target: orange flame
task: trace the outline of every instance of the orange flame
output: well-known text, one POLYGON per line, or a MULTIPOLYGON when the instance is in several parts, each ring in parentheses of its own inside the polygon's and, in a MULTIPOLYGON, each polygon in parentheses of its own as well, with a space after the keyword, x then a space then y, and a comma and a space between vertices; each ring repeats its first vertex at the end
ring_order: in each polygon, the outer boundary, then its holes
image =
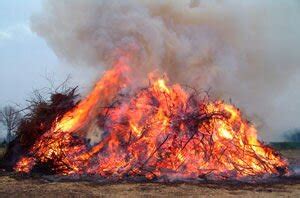
POLYGON ((220 101, 207 101, 196 94, 185 91, 178 85, 168 86, 166 80, 162 78, 155 78, 150 74, 150 86, 146 88, 132 91, 123 91, 130 86, 130 80, 125 77, 129 71, 125 61, 119 61, 114 69, 105 74, 85 100, 79 103, 77 107, 64 115, 62 119, 53 124, 53 128, 38 139, 32 148, 29 157, 24 156, 17 164, 15 170, 22 172, 30 172, 36 164, 50 163, 54 171, 58 174, 95 174, 105 177, 133 177, 142 175, 149 179, 170 177, 195 179, 201 177, 205 177, 211 179, 244 178, 248 176, 260 176, 266 174, 280 175, 288 172, 287 163, 282 157, 269 147, 263 145, 257 138, 257 133, 254 127, 242 118, 241 112, 233 106, 220 101), (87 134, 92 121, 98 124, 97 120, 105 120, 96 126, 101 130, 106 132, 101 141, 93 146, 88 144, 83 137, 77 137, 76 134, 87 134), (117 102, 111 102, 117 98, 117 102))

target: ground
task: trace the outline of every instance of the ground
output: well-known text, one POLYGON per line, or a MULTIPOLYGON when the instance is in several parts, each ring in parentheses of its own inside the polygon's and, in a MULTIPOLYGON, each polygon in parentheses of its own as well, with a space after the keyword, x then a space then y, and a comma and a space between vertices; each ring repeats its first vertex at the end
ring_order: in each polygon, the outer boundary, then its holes
POLYGON ((78 197, 93 197, 102 196, 115 197, 124 196, 128 197, 145 196, 167 196, 171 197, 176 196, 205 196, 228 197, 232 196, 253 197, 263 197, 286 196, 295 197, 300 196, 300 184, 288 185, 276 184, 278 185, 248 186, 231 186, 203 185, 179 184, 175 185, 149 184, 127 184, 101 185, 85 182, 53 182, 49 183, 45 181, 37 180, 23 180, 19 181, 15 179, 6 176, 0 178, 0 193, 1 197, 78 197))
MULTIPOLYGON (((132 183, 110 184, 100 184, 92 182, 55 182, 40 178, 24 177, 15 176, 15 174, 3 172, 0 175, 0 193, 1 197, 84 197, 97 197, 101 196, 114 197, 118 197, 123 196, 127 197, 150 196, 166 196, 170 197, 179 196, 208 197, 206 196, 221 197, 229 197, 233 196, 246 197, 272 197, 276 196, 300 197, 300 182, 299 178, 291 181, 274 184, 263 184, 259 185, 241 184, 172 184, 143 183, 137 184, 132 183)), ((300 161, 300 150, 288 150, 282 152, 292 163, 297 165, 300 161)))

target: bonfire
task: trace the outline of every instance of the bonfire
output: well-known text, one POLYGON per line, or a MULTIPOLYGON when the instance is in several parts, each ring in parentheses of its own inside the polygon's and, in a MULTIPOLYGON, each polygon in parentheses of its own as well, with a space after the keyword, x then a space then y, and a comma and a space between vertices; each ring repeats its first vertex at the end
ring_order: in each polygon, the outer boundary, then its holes
POLYGON ((227 104, 220 100, 211 100, 206 93, 202 93, 188 87, 183 87, 178 84, 170 85, 166 76, 160 77, 153 72, 148 75, 149 85, 145 87, 137 87, 135 82, 130 78, 132 72, 125 59, 119 59, 111 70, 106 72, 87 97, 66 113, 58 117, 52 124, 51 129, 36 139, 28 152, 24 154, 16 164, 14 168, 17 172, 29 173, 37 167, 43 167, 49 172, 60 175, 94 175, 104 178, 115 178, 119 179, 134 178, 144 178, 149 181, 158 180, 176 180, 188 179, 225 180, 229 179, 240 180, 248 178, 258 178, 283 175, 289 173, 287 161, 278 153, 258 140, 256 128, 242 117, 240 110, 231 104, 227 104))

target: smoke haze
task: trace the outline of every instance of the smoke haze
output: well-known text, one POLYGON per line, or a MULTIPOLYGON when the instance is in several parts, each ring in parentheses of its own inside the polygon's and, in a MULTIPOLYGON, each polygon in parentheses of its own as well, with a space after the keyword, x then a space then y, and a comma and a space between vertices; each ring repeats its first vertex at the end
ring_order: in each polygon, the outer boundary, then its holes
POLYGON ((231 98, 233 102, 243 109, 247 115, 261 130, 260 135, 266 140, 279 140, 282 131, 295 127, 299 127, 298 119, 300 111, 299 93, 294 91, 299 89, 299 85, 300 41, 300 4, 297 0, 283 1, 251 1, 191 0, 70 0, 46 0, 43 13, 32 17, 32 30, 45 39, 59 58, 75 66, 84 65, 90 67, 97 67, 101 70, 109 68, 114 60, 125 52, 129 52, 135 55, 132 65, 137 72, 145 73, 157 69, 168 74, 171 81, 206 89, 211 87, 213 96, 227 99, 231 98))

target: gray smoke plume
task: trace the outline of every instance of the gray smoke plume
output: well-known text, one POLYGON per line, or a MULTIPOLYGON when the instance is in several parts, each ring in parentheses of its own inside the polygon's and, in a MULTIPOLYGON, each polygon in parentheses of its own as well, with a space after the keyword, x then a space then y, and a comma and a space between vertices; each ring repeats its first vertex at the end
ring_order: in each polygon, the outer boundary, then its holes
POLYGON ((217 0, 99 0, 46 0, 42 14, 38 14, 32 18, 32 28, 35 32, 46 40, 48 44, 60 58, 74 65, 83 65, 102 68, 109 68, 114 60, 124 52, 129 52, 135 55, 132 65, 138 72, 146 72, 157 69, 167 73, 171 81, 190 85, 199 88, 206 88, 211 87, 213 96, 227 99, 231 98, 233 102, 243 109, 248 116, 261 130, 260 135, 266 140, 278 140, 282 131, 300 125, 297 121, 300 113, 299 104, 299 93, 295 93, 299 86, 300 41, 300 3, 296 0, 235 1, 231 0, 223 1, 217 0))

